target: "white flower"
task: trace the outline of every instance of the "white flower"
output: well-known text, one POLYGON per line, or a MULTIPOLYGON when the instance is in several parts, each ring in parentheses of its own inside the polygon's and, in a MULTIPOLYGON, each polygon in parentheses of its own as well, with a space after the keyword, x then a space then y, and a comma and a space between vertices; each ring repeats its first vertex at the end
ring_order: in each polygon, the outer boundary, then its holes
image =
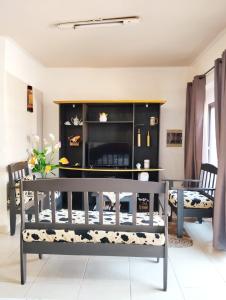
POLYGON ((46 138, 44 138, 43 141, 44 146, 46 146, 48 143, 46 138))
POLYGON ((52 147, 51 146, 47 146, 46 148, 45 146, 46 154, 47 155, 52 152, 52 147))
POLYGON ((55 136, 51 133, 50 132, 49 136, 52 141, 55 141, 55 136))
POLYGON ((30 164, 28 164, 28 168, 32 170, 35 166, 36 165, 30 164))
POLYGON ((60 149, 61 145, 61 142, 58 142, 54 147, 55 151, 56 150, 60 149))
POLYGON ((39 143, 40 139, 41 138, 37 135, 35 135, 33 136, 34 142, 39 143))
POLYGON ((29 148, 27 148, 26 151, 29 157, 30 156, 33 154, 33 149, 29 148))

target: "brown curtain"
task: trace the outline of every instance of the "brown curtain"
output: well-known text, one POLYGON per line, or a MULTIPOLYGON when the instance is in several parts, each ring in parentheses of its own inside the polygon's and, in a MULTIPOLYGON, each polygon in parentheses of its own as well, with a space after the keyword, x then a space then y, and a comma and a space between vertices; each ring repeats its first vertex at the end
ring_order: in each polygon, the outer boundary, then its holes
POLYGON ((205 76, 195 76, 192 83, 188 83, 187 88, 186 111, 185 137, 185 177, 195 179, 199 178, 200 171, 202 160, 202 154, 203 132, 203 118, 204 112, 205 94, 205 90, 206 80, 205 76))
POLYGON ((215 60, 215 76, 214 80, 215 88, 215 107, 216 129, 217 148, 218 158, 218 172, 216 188, 214 207, 214 212, 213 245, 216 249, 221 250, 226 250, 226 123, 225 119, 226 113, 226 51, 223 52, 222 59, 215 60))

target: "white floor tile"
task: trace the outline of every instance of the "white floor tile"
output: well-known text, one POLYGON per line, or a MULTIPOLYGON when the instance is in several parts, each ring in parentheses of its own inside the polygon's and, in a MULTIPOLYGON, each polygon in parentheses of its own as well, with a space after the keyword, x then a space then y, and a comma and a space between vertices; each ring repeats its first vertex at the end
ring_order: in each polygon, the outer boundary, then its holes
POLYGON ((116 278, 113 280, 106 279, 102 280, 100 279, 84 280, 79 293, 77 300, 86 300, 90 299, 95 300, 117 300, 115 299, 129 300, 130 298, 130 284, 129 280, 123 280, 120 278, 116 278))
POLYGON ((217 288, 213 285, 211 288, 211 283, 209 283, 209 285, 203 288, 184 288, 183 291, 184 297, 185 295, 185 300, 198 300, 203 299, 207 300, 220 299, 225 299, 226 291, 226 285, 225 287, 217 288))
POLYGON ((84 278, 84 280, 88 279, 89 280, 103 280, 101 281, 110 280, 114 281, 125 280, 129 280, 129 260, 128 258, 120 257, 91 257, 88 262, 84 278))

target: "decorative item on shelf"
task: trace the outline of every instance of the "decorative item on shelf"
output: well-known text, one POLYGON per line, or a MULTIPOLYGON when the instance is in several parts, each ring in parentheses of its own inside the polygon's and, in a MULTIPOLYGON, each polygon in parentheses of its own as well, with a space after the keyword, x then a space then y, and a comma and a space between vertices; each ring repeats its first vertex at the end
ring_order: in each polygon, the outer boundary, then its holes
POLYGON ((144 169, 149 169, 150 167, 150 160, 149 159, 145 159, 144 162, 144 169))
POLYGON ((80 163, 77 162, 73 165, 76 167, 80 167, 80 163))
POLYGON ((142 172, 138 174, 138 180, 141 181, 149 181, 149 173, 147 172, 142 172))
POLYGON ((99 121, 102 122, 107 122, 107 120, 108 114, 104 112, 100 112, 102 113, 99 113, 99 121))
POLYGON ((182 147, 182 130, 174 129, 170 130, 167 130, 167 147, 182 147))
POLYGON ((151 116, 150 119, 150 126, 154 126, 158 124, 158 118, 153 116, 151 116))
POLYGON ((137 169, 141 169, 141 164, 139 163, 137 163, 136 166, 137 169))
POLYGON ((72 136, 68 137, 69 141, 69 145, 73 147, 78 147, 80 142, 80 138, 82 138, 78 135, 74 136, 72 136))
POLYGON ((73 125, 69 122, 71 121, 66 121, 65 123, 64 121, 64 125, 69 126, 73 125))
POLYGON ((150 141, 151 139, 149 129, 147 133, 147 137, 146 146, 149 147, 150 147, 150 141))
POLYGON ((58 152, 61 146, 60 142, 55 143, 55 138, 53 134, 49 134, 50 139, 49 143, 45 138, 43 141, 43 147, 41 142, 40 144, 40 140, 39 136, 33 136, 29 138, 31 146, 31 148, 27 150, 29 155, 28 164, 29 168, 33 171, 31 172, 40 175, 39 177, 45 178, 49 173, 55 175, 52 171, 55 169, 59 168, 61 164, 65 165, 69 163, 68 159, 66 157, 62 157, 58 162, 59 163, 55 163, 56 159, 55 156, 57 152, 58 152))
POLYGON ((141 147, 141 131, 138 127, 137 138, 137 146, 140 147, 141 147))
POLYGON ((81 121, 77 116, 76 114, 76 116, 71 118, 71 121, 72 125, 76 126, 80 126, 83 125, 82 119, 81 121))
POLYGON ((149 199, 148 199, 144 197, 143 198, 139 197, 138 196, 137 207, 137 211, 140 212, 148 212, 149 210, 149 199))

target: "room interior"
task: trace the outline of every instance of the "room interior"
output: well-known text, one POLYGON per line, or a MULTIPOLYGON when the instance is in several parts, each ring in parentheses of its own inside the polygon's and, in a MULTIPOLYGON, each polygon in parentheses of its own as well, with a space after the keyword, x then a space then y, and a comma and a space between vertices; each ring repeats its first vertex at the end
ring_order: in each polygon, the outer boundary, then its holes
POLYGON ((0 299, 110 299, 199 299, 211 299, 226 292, 225 169, 225 124, 224 120, 226 71, 226 4, 225 0, 171 1, 120 0, 110 1, 96 0, 70 0, 24 1, 0 0, 0 126, 1 130, 0 205, 0 299), (49 158, 48 163, 42 161, 43 155, 49 158), (77 217, 82 223, 76 223, 77 217))

